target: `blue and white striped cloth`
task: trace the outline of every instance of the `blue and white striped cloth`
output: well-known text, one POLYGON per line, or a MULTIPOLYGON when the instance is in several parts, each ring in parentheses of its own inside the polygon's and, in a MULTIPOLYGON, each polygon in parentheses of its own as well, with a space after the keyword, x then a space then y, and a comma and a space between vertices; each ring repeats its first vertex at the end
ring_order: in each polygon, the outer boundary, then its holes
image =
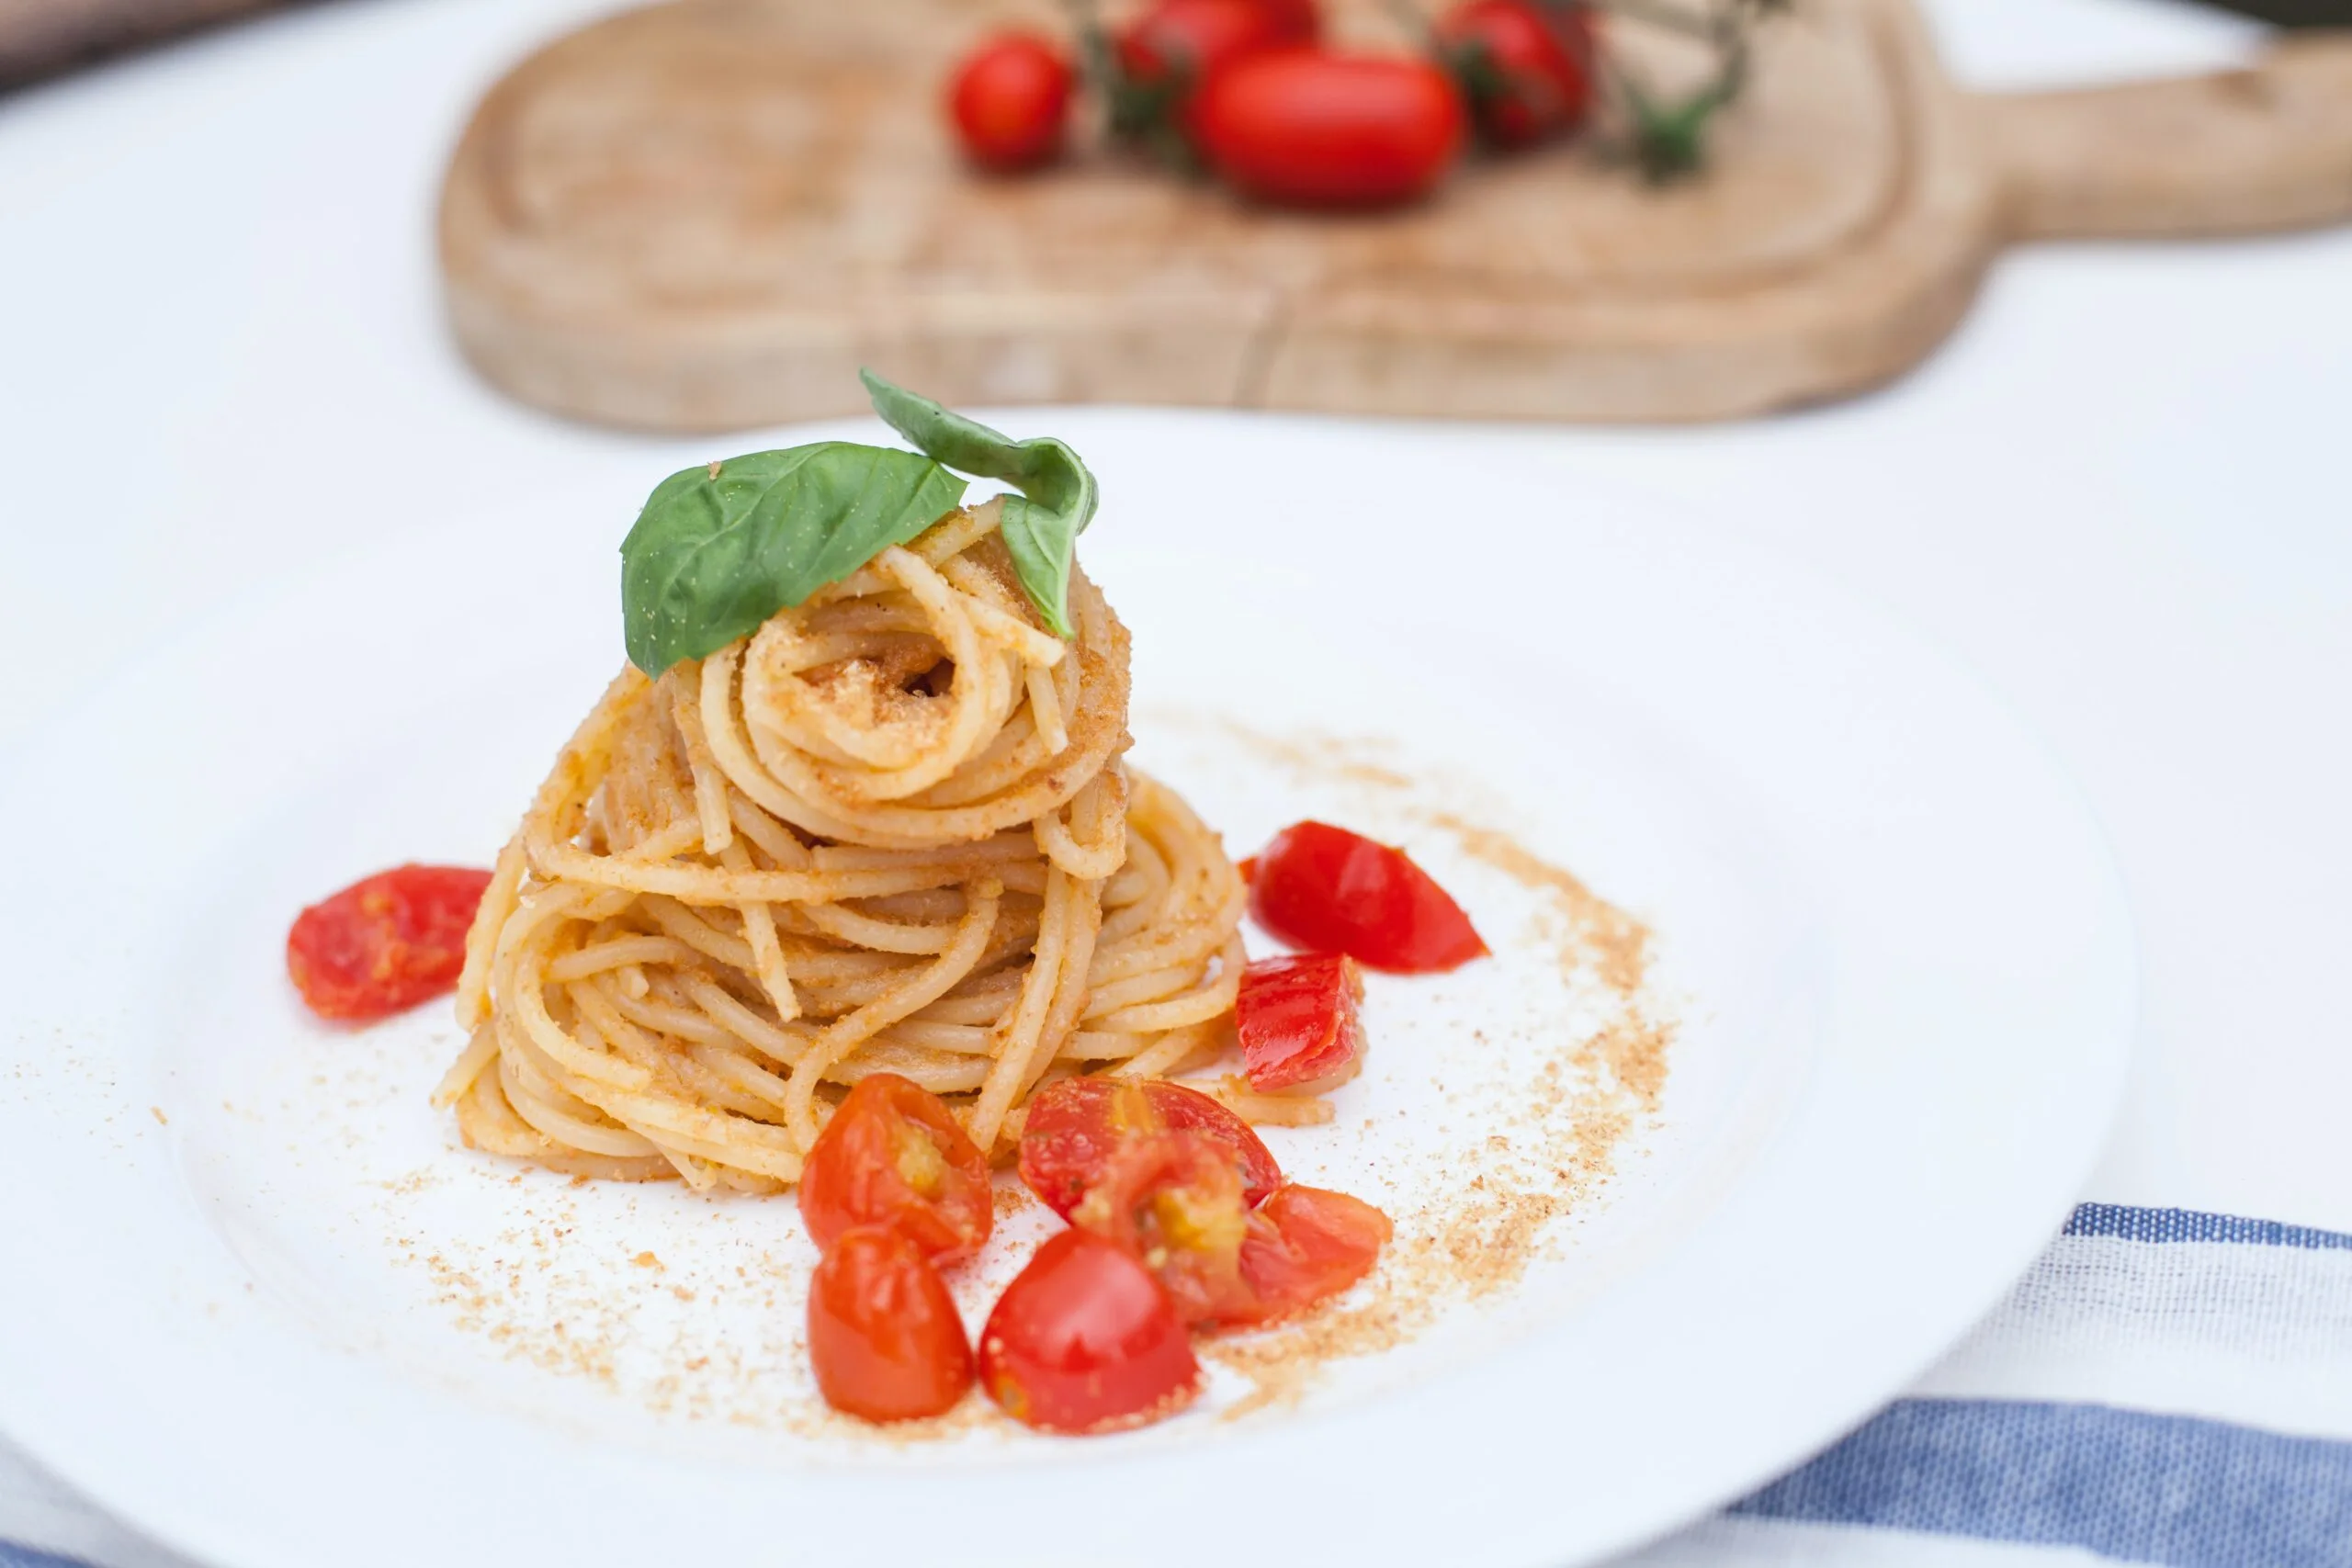
MULTIPOLYGON (((1999 1309, 1915 1391, 1821 1456, 1712 1519, 1639 1554, 1620 1568, 1773 1568, 1887 1564, 1901 1568, 2013 1568, 2111 1561, 2202 1568, 2352 1568, 2352 1235, 2188 1211, 2086 1204, 1999 1309)), ((185 1568, 178 1559, 131 1536, 0 1447, 0 1568, 185 1568)))

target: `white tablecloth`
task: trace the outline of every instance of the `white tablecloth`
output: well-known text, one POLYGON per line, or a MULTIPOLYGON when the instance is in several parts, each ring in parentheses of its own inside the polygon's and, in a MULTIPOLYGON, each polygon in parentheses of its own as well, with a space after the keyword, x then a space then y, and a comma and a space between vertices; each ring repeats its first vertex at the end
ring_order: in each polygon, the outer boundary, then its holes
MULTIPOLYGON (((2046 248, 2005 261, 1958 338, 1917 377, 1859 403, 1736 428, 1646 433, 1529 431, 1494 437, 1743 525, 1897 608, 1970 659, 2065 758, 2106 823, 2127 878, 2143 953, 2144 1017, 2127 1111, 2086 1199, 2352 1231, 2352 1015, 2339 981, 2352 935, 2352 231, 2251 243, 2046 248)), ((21 756, 39 720, 80 700, 119 660, 276 574, 306 567, 368 536, 425 523, 453 491, 481 503, 526 495, 536 463, 607 464, 626 491, 667 449, 557 423, 492 396, 457 362, 437 321, 428 212, 446 152, 473 96, 530 41, 602 7, 589 0, 348 0, 0 101, 0 766, 21 756)), ((2063 1240, 1996 1324, 1878 1430, 1885 1456, 2000 1438, 1936 1426, 1960 1395, 2097 1400, 2257 1424, 2272 1433, 2352 1438, 2352 1254, 2328 1244, 2256 1245, 2132 1221, 2063 1240), (2279 1303, 2301 1348, 2269 1364, 2290 1392, 2223 1410, 2182 1391, 2204 1317, 2164 1326, 2149 1302, 2197 1304, 2199 1289, 2279 1303), (2084 1325, 2101 1313, 2147 1330, 2129 1357, 2084 1325)), ((2158 0, 1940 0, 1932 6, 1961 73, 1984 85, 2017 85, 2228 60, 2253 29, 2158 0)), ((1857 1484, 1859 1461, 1816 1470, 1656 1551, 1659 1564, 2038 1557, 2047 1550, 1820 1523, 1857 1484)), ((0 1538, 123 1565, 165 1562, 0 1450, 0 1538)), ((1877 1523, 1937 1531, 1935 1518, 1901 1514, 1877 1523)))

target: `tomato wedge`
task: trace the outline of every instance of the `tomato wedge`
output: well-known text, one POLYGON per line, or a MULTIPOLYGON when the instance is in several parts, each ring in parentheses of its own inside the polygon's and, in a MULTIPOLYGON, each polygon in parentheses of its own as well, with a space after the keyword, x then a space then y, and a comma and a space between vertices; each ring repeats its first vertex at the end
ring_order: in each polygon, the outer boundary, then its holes
POLYGON ((1156 1275, 1187 1324, 1249 1322, 1257 1318, 1256 1296, 1243 1278, 1240 1258, 1252 1219, 1238 1165, 1226 1146, 1196 1134, 1172 1131, 1132 1139, 1114 1152, 1100 1177, 1069 1217, 1073 1224, 1112 1242, 1145 1264, 1156 1275))
POLYGON ((1075 1228, 1052 1236, 1005 1289, 981 1333, 978 1361, 982 1387, 1008 1416, 1049 1433, 1085 1434, 1148 1424, 1182 1408, 1197 1394, 1201 1373, 1181 1318, 1165 1290, 1143 1265, 1116 1246, 1075 1228))
POLYGON ((1238 1169, 1226 1148, 1193 1134, 1166 1133, 1131 1142, 1117 1151, 1105 1173, 1070 1216, 1074 1225, 1117 1246, 1152 1270, 1188 1325, 1246 1326, 1288 1316, 1350 1287, 1371 1269, 1394 1230, 1379 1209, 1342 1193, 1294 1184, 1282 1187, 1254 1211, 1244 1207, 1238 1169))
POLYGON ((1245 969, 1236 1002, 1236 1019, 1246 1076, 1253 1088, 1262 1091, 1297 1090, 1310 1092, 1336 1085, 1360 1071, 1365 1047, 1359 1010, 1363 988, 1355 961, 1340 953, 1319 953, 1290 955, 1260 961, 1245 969))
POLYGON ((492 873, 468 868, 405 864, 364 879, 302 910, 289 931, 286 951, 288 974, 306 1004, 320 1017, 343 1021, 370 1021, 400 1012, 453 989, 463 969, 466 937, 492 873))
POLYGON ((1395 1232, 1392 1223, 1379 1208, 1342 1192, 1295 1184, 1279 1189, 1252 1216, 1240 1251, 1239 1269, 1262 1314, 1259 1321, 1285 1316, 1344 1291, 1368 1274, 1395 1232))
POLYGON ((993 1225, 993 1195, 986 1159, 941 1099, 898 1074, 875 1073, 856 1084, 818 1138, 804 1166, 798 1188, 800 1208, 812 1236, 821 1249, 854 1226, 879 1224, 895 1227, 936 1264, 969 1258, 986 1242, 993 1225))
POLYGON ((861 1225, 839 1235, 813 1274, 808 1301, 808 1343, 815 1373, 823 1396, 833 1407, 872 1422, 891 1422, 941 1414, 957 1403, 973 1382, 973 1358, 960 1317, 944 1282, 919 1247, 898 1229, 886 1225, 861 1225))
POLYGON ((1401 851, 1330 825, 1309 820, 1282 830, 1257 857, 1250 886, 1250 913, 1265 930, 1294 947, 1346 953, 1374 968, 1400 974, 1452 970, 1489 952, 1457 903, 1401 851))
POLYGON ((1166 1081, 1075 1077, 1047 1087, 1030 1100, 1019 1149, 1019 1171, 1025 1185, 1066 1220, 1123 1145, 1135 1138, 1171 1130, 1197 1134, 1227 1147, 1239 1164, 1246 1203, 1252 1207, 1282 1183, 1280 1168, 1259 1136, 1236 1113, 1205 1094, 1166 1081))

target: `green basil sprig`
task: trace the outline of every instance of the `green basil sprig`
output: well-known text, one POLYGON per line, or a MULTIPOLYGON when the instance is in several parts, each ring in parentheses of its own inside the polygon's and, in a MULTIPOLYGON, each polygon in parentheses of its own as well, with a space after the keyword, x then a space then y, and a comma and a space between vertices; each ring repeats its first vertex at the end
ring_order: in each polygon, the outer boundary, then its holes
POLYGON ((1022 494, 1005 497, 1000 531, 1023 589, 1050 629, 1059 637, 1071 637, 1066 595, 1075 541, 1092 520, 1099 500, 1096 479, 1070 446, 1046 436, 1018 442, 863 369, 861 375, 879 416, 922 451, 949 468, 1016 485, 1022 494))
POLYGON ((1072 547, 1097 508, 1096 482, 1074 452, 1056 439, 1016 442, 866 372, 865 381, 883 419, 921 447, 922 453, 837 441, 752 454, 683 470, 657 485, 622 546, 625 645, 631 662, 651 676, 684 660, 700 659, 751 633, 778 610, 800 604, 819 589, 852 575, 888 547, 909 543, 961 502, 968 483, 947 468, 1013 483, 1023 493, 1006 497, 1001 531, 1023 589, 1056 636, 1070 636, 1066 600, 1072 547))

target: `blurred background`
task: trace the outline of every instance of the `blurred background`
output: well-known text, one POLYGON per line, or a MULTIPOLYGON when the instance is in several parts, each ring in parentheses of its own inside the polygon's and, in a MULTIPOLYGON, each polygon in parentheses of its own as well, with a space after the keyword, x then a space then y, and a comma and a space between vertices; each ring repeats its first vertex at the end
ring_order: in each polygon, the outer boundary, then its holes
MULTIPOLYGON (((156 47, 192 33, 296 4, 366 4, 368 0, 0 0, 0 87, 22 85, 134 51, 156 47)), ((2352 25, 2352 0, 2202 0, 2207 3, 2268 22, 2295 27, 2352 25)), ((2143 0, 2152 6, 2191 4, 2194 0, 2143 0)))

